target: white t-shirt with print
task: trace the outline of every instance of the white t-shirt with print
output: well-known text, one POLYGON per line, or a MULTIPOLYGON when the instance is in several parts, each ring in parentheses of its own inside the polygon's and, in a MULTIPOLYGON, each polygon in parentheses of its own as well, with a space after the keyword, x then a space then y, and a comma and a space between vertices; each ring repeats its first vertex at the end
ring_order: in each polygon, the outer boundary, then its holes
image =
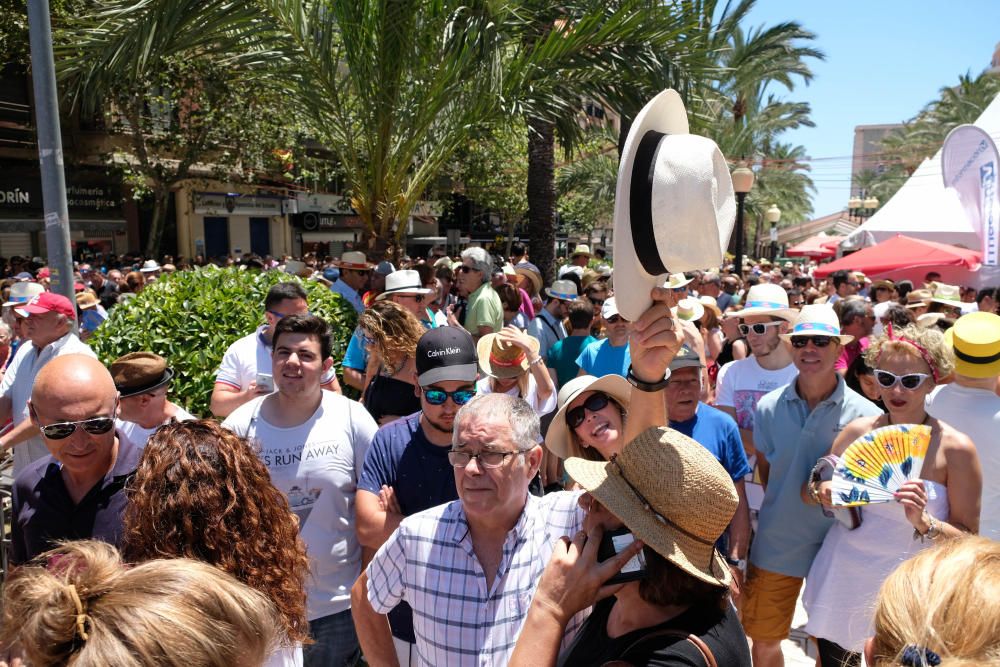
MULTIPOLYGON (((272 350, 270 345, 265 342, 263 335, 268 325, 263 325, 254 332, 237 340, 229 346, 216 373, 215 382, 226 384, 242 391, 246 390, 252 382, 256 381, 258 373, 272 375, 272 350)), ((336 369, 332 368, 323 375, 322 381, 324 385, 333 381, 336 369)))
POLYGON ((792 364, 777 370, 768 370, 761 367, 753 355, 744 359, 735 360, 724 365, 720 370, 717 381, 717 392, 716 407, 734 407, 739 428, 752 431, 756 406, 759 400, 766 394, 793 381, 797 374, 797 368, 792 364))
POLYGON ((287 497, 300 522, 300 534, 306 545, 310 562, 311 576, 307 585, 309 621, 325 617, 350 609, 350 590, 360 573, 361 547, 356 536, 355 493, 366 453, 378 426, 362 405, 338 394, 324 390, 320 406, 309 420, 298 426, 289 428, 274 427, 260 416, 260 408, 266 397, 259 397, 237 408, 222 424, 238 434, 256 441, 260 448, 259 454, 270 472, 272 481, 287 497))

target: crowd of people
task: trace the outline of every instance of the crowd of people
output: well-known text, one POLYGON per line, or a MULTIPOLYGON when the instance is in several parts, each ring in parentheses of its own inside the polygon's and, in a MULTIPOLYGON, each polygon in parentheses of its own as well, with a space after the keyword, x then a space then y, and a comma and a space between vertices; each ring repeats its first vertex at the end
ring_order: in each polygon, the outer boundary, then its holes
POLYGON ((471 246, 452 259, 437 247, 425 258, 375 262, 354 249, 337 258, 243 257, 217 262, 321 282, 355 308, 359 319, 343 358, 334 358, 330 325, 312 313, 299 279, 278 282, 266 295, 258 328, 231 343, 215 374, 208 415, 193 415, 171 397, 171 360, 139 349, 104 366, 85 341, 118 307, 169 274, 206 263, 202 258, 94 257, 75 265, 75 303, 50 290, 50 273, 39 258, 4 260, 0 330, 0 450, 12 458, 11 568, 4 593, 2 650, 31 664, 298 665, 394 665, 783 665, 782 649, 801 598, 822 666, 986 664, 1000 660, 1000 611, 997 607, 1000 454, 992 450, 1000 412, 1000 320, 997 290, 953 287, 931 273, 919 286, 842 271, 817 281, 808 262, 665 275, 649 295, 652 304, 632 322, 619 311, 614 269, 601 249, 578 244, 549 284, 518 243, 505 258, 471 246), (830 464, 856 439, 882 426, 926 424, 932 435, 920 478, 902 484, 891 503, 848 509, 834 506, 830 464))

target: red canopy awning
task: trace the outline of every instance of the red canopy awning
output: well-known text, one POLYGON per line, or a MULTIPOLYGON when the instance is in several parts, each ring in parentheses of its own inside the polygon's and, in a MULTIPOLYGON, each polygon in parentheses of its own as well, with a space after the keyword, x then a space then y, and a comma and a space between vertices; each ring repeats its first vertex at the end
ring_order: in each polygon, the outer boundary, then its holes
POLYGON ((835 256, 837 246, 844 237, 838 236, 817 235, 804 240, 788 248, 784 254, 789 257, 800 256, 816 258, 827 258, 835 256))
POLYGON ((979 252, 946 244, 922 240, 902 235, 898 235, 877 245, 868 247, 817 268, 814 272, 814 277, 823 278, 838 270, 847 270, 860 271, 869 276, 877 276, 902 269, 924 268, 957 266, 974 271, 980 264, 982 256, 979 252))

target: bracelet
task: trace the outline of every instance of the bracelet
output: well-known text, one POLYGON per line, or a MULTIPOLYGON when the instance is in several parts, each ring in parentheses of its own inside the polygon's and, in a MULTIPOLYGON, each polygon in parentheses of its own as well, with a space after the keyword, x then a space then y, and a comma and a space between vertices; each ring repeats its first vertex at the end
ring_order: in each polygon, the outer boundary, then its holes
POLYGON ((533 360, 529 362, 529 366, 533 366, 538 365, 544 362, 544 358, 540 356, 533 360))
POLYGON ((920 533, 918 529, 914 528, 913 540, 919 539, 922 543, 925 539, 932 541, 938 538, 941 534, 940 526, 935 518, 925 511, 928 522, 928 530, 924 533, 920 533))
POLYGON ((664 379, 654 383, 649 383, 638 379, 633 373, 631 365, 630 365, 626 375, 626 379, 632 386, 641 391, 646 392, 656 392, 661 390, 668 386, 670 376, 669 371, 664 379))
POLYGON ((821 499, 819 494, 818 481, 810 480, 807 484, 807 492, 810 498, 814 503, 818 505, 822 505, 821 499))

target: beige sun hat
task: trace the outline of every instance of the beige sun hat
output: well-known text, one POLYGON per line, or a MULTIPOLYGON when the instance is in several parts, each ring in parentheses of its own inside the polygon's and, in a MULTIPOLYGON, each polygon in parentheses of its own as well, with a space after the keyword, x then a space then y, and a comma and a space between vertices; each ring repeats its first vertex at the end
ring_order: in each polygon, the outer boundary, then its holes
POLYGON ((781 339, 790 342, 793 337, 800 336, 826 336, 836 338, 841 345, 845 345, 854 340, 854 336, 841 334, 840 323, 836 312, 831 305, 823 304, 804 305, 794 322, 790 333, 780 334, 781 339))
POLYGON ((926 289, 919 289, 908 292, 906 298, 906 308, 916 308, 926 306, 928 306, 933 295, 931 291, 926 289))
MULTIPOLYGON (((477 354, 480 367, 485 374, 497 379, 506 379, 516 377, 528 371, 529 367, 528 355, 518 346, 500 340, 497 333, 491 333, 481 337, 477 344, 477 354)), ((528 336, 530 345, 534 354, 538 353, 540 345, 536 338, 528 336)))
POLYGON ((674 316, 684 321, 695 322, 699 320, 704 316, 705 311, 705 307, 698 298, 688 297, 678 301, 676 306, 671 309, 674 316))
POLYGON ((666 281, 662 285, 663 288, 670 289, 678 289, 687 285, 693 281, 693 278, 686 278, 683 273, 675 273, 669 275, 666 281))
POLYGON ((429 288, 425 288, 421 285, 419 272, 412 270, 398 270, 387 275, 385 290, 375 298, 378 300, 383 300, 388 298, 395 294, 418 294, 425 295, 436 291, 429 288))
POLYGON ((788 296, 784 289, 777 284, 767 283, 760 283, 751 287, 747 292, 745 305, 741 310, 727 313, 725 317, 732 317, 741 318, 758 315, 767 315, 781 318, 791 322, 799 316, 799 311, 789 307, 788 296))
POLYGON ((964 305, 961 299, 961 289, 959 286, 946 284, 938 282, 935 286, 933 293, 931 297, 931 301, 954 307, 961 307, 964 305))
POLYGON ((334 262, 334 266, 341 269, 348 269, 361 271, 374 269, 375 265, 367 261, 367 258, 363 252, 359 251, 348 251, 343 253, 340 259, 334 262))
POLYGON ((619 166, 614 209, 614 261, 617 285, 628 287, 619 293, 622 315, 631 321, 637 321, 651 304, 650 290, 662 283, 663 275, 721 265, 735 221, 736 203, 728 163, 712 139, 690 134, 686 110, 679 94, 673 90, 664 90, 654 97, 635 117, 625 141, 619 166))
POLYGON ((592 254, 588 245, 584 244, 577 244, 571 254, 571 258, 581 255, 584 255, 591 258, 592 254))
POLYGON ((572 379, 561 388, 557 398, 558 409, 551 422, 545 437, 545 444, 549 451, 563 459, 570 457, 583 457, 583 451, 567 423, 565 415, 568 407, 577 397, 586 392, 603 392, 613 399, 627 411, 629 405, 632 386, 621 375, 609 375, 599 378, 589 375, 584 375, 572 379))
POLYGON ((684 572, 704 582, 721 587, 728 587, 731 581, 730 569, 722 555, 715 549, 715 542, 724 533, 736 511, 739 500, 733 481, 723 467, 705 447, 675 430, 663 427, 646 429, 608 462, 591 461, 574 457, 564 461, 567 473, 613 514, 620 519, 637 538, 684 572))
POLYGON ((574 301, 579 297, 576 284, 570 280, 555 280, 551 287, 545 289, 545 294, 550 298, 568 301, 574 301))
POLYGON ((543 285, 543 280, 541 274, 531 265, 526 263, 514 266, 515 275, 524 277, 530 284, 531 289, 528 290, 531 296, 535 296, 539 294, 543 285))
POLYGON ((721 309, 718 307, 716 298, 708 295, 701 295, 698 300, 705 308, 712 311, 718 319, 723 316, 721 309))

